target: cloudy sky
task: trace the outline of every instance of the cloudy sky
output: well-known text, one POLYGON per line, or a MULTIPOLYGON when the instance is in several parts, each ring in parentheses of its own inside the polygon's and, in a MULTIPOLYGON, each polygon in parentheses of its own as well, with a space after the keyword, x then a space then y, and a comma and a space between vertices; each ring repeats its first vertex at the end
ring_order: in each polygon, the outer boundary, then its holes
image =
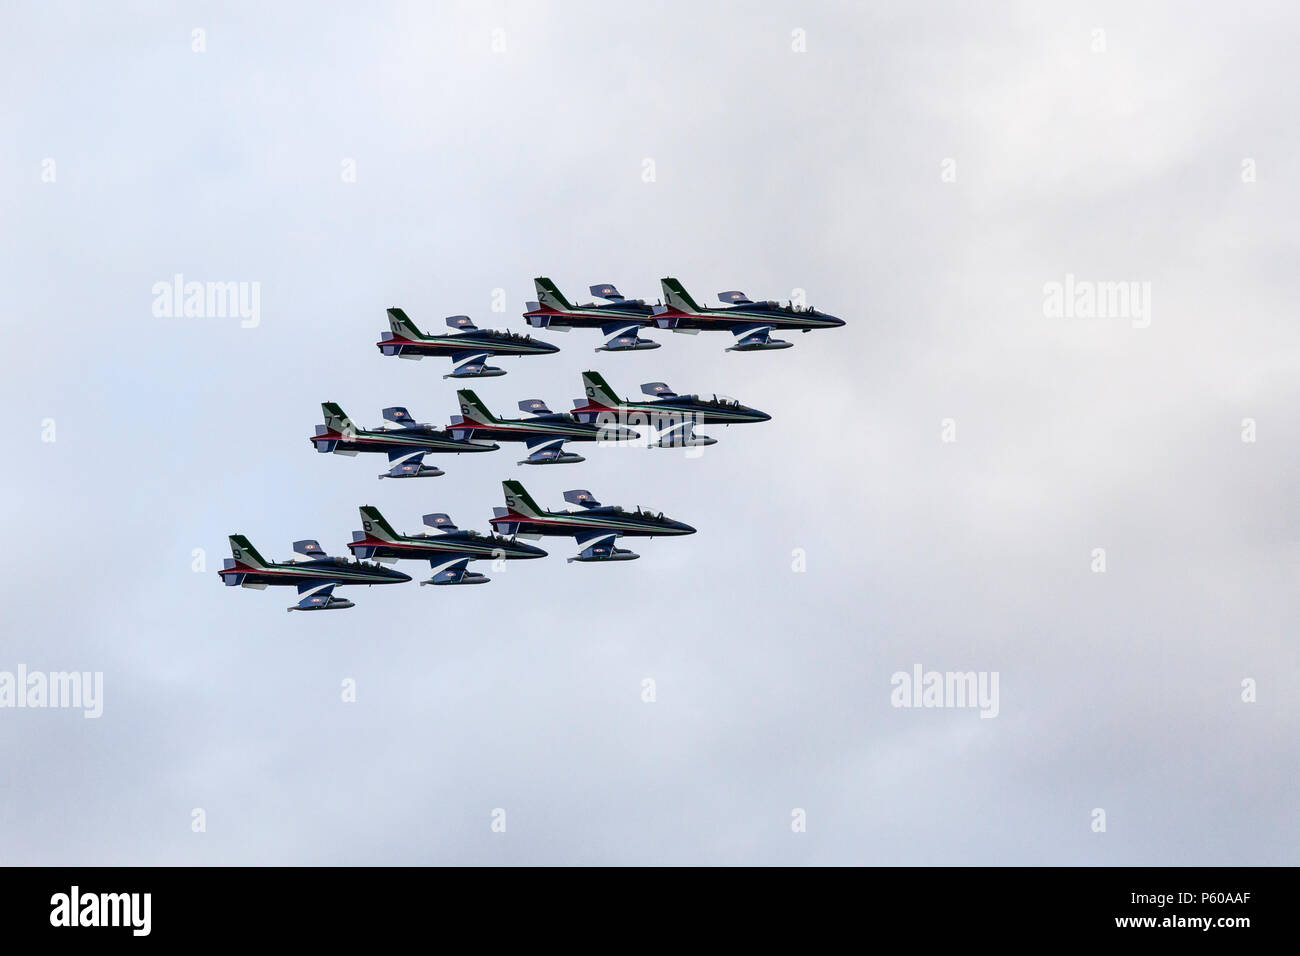
POLYGON ((1231 18, 1177 4, 649 4, 395 4, 362 12, 316 4, 17 4, 0 14, 3 330, 0 389, 10 419, 0 508, 5 528, 2 670, 103 672, 103 717, 68 709, 0 709, 0 859, 9 864, 1239 864, 1300 862, 1296 812, 1300 331, 1296 324, 1300 144, 1291 5, 1261 4, 1231 18), (477 386, 497 411, 534 396, 567 409, 589 367, 626 394, 661 379, 680 391, 729 393, 772 414, 768 424, 700 429, 720 440, 695 459, 673 450, 594 448, 583 465, 520 469, 516 450, 437 461, 445 478, 377 482, 378 461, 315 454, 306 440, 329 399, 369 426, 392 404, 440 424, 455 410, 445 362, 384 359, 373 345, 393 304, 429 328, 455 312, 517 331, 536 274, 577 296, 599 281, 654 301, 660 276, 677 275, 703 302, 724 289, 807 301, 848 321, 779 353, 729 354, 730 336, 657 334, 659 351, 596 355, 596 332, 550 335, 559 355, 504 362, 509 374, 477 386), (544 506, 581 487, 608 503, 651 505, 700 529, 692 538, 628 541, 643 559, 610 566, 566 564, 573 542, 548 539, 549 559, 511 565, 486 587, 344 589, 357 607, 333 614, 285 614, 292 591, 223 588, 215 573, 235 531, 278 559, 308 536, 340 554, 367 503, 409 532, 432 510, 484 531, 504 478, 520 478, 544 506), (893 707, 891 675, 915 669, 997 674, 998 710, 893 707), (259 283, 260 319, 155 316, 153 286, 179 274, 189 281, 259 283), (1053 315, 1047 289, 1072 283, 1138 283, 1128 311, 1091 317, 1053 315))

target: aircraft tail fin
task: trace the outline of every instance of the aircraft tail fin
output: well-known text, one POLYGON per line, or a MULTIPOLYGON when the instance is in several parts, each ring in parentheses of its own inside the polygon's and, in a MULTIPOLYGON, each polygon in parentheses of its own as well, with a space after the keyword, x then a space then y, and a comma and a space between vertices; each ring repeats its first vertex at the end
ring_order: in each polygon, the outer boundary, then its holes
POLYGON ((247 566, 260 569, 267 567, 268 563, 252 545, 245 536, 238 534, 231 534, 229 539, 232 555, 235 561, 247 566))
POLYGON ((536 277, 534 281, 540 305, 558 311, 568 312, 573 310, 573 306, 563 295, 549 278, 543 277, 536 277))
POLYGON ((519 481, 507 480, 502 482, 507 510, 526 517, 541 517, 543 512, 519 481))
POLYGON ((387 310, 387 315, 392 333, 410 339, 418 339, 423 337, 423 333, 407 315, 403 309, 394 307, 387 310))
POLYGON ((400 537, 382 515, 378 509, 372 506, 360 506, 359 511, 364 532, 376 538, 386 541, 395 541, 400 537))
POLYGON ((466 423, 480 426, 496 424, 500 421, 489 410, 473 391, 468 389, 457 390, 458 398, 463 418, 466 423))
POLYGON ((704 311, 695 301, 676 278, 666 277, 661 279, 661 285, 667 305, 679 312, 690 314, 698 314, 704 311))
POLYGON ((620 405, 621 401, 601 375, 594 371, 587 371, 582 373, 584 392, 588 401, 605 407, 614 408, 620 405))
POLYGON ((325 424, 330 430, 346 434, 355 434, 358 429, 337 403, 325 402, 321 405, 324 416, 325 424))

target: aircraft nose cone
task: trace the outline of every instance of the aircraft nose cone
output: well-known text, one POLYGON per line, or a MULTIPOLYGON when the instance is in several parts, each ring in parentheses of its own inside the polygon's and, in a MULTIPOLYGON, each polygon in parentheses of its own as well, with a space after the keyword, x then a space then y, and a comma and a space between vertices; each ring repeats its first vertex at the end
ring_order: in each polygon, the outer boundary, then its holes
POLYGON ((760 422, 769 421, 771 420, 771 416, 755 409, 756 410, 751 410, 755 421, 760 422))
POLYGON ((542 354, 553 354, 559 352, 560 348, 554 344, 546 343, 538 343, 539 347, 539 352, 542 354))
POLYGON ((845 320, 832 316, 825 316, 828 322, 828 327, 841 327, 845 325, 845 320))
POLYGON ((518 549, 519 553, 518 557, 526 559, 540 558, 548 555, 548 552, 541 548, 533 545, 521 542, 515 542, 514 547, 518 549))
POLYGON ((696 533, 697 529, 683 522, 677 521, 672 521, 671 526, 674 533, 684 535, 696 533))
POLYGON ((412 580, 411 576, 405 573, 394 570, 389 573, 392 575, 392 580, 396 583, 408 582, 408 581, 412 580))

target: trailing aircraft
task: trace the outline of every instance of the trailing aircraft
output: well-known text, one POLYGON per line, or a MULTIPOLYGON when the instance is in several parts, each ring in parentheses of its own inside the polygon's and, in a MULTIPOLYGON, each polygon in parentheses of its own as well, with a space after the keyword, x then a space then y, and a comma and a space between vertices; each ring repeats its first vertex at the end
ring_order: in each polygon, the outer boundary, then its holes
POLYGON ((792 342, 770 338, 771 331, 794 330, 807 332, 817 329, 840 327, 846 324, 843 320, 810 307, 805 308, 789 303, 783 306, 775 301, 752 301, 743 292, 733 291, 718 293, 719 300, 726 304, 726 308, 707 308, 699 306, 677 279, 669 277, 661 279, 666 305, 655 307, 655 323, 661 328, 692 334, 705 330, 730 330, 737 342, 726 350, 739 352, 789 348, 792 342))
POLYGON ((589 290, 592 295, 606 300, 605 304, 590 303, 578 306, 570 303, 548 277, 536 277, 534 281, 539 301, 529 301, 524 316, 532 326, 566 332, 571 328, 599 328, 606 339, 606 343, 594 351, 617 352, 660 348, 659 343, 639 337, 639 329, 654 326, 654 307, 639 299, 625 299, 612 284, 592 285, 589 290))
POLYGON ((572 413, 579 421, 611 420, 611 416, 618 421, 635 425, 643 422, 654 427, 657 433, 655 444, 662 446, 690 444, 714 444, 715 440, 692 432, 695 424, 726 424, 768 421, 771 416, 728 397, 715 395, 705 400, 698 395, 678 395, 662 382, 642 384, 642 393, 652 397, 651 401, 637 401, 620 398, 598 372, 588 371, 582 374, 585 397, 572 401, 575 407, 572 413))
POLYGON ((634 440, 640 437, 635 430, 613 423, 580 422, 570 414, 551 412, 540 398, 518 402, 519 409, 532 413, 532 417, 523 419, 504 419, 492 414, 472 390, 465 389, 456 391, 462 415, 452 419, 449 429, 451 435, 458 439, 481 439, 504 442, 524 442, 529 450, 527 458, 517 463, 535 465, 580 462, 586 460, 583 456, 564 451, 563 444, 567 441, 615 441, 634 440))
POLYGON ((376 344, 382 354, 417 360, 429 356, 445 356, 451 358, 454 370, 443 378, 493 377, 507 374, 503 369, 485 364, 489 356, 517 356, 551 354, 559 351, 557 346, 508 331, 481 330, 465 315, 450 316, 445 320, 448 326, 459 331, 451 334, 433 335, 422 332, 401 308, 389 308, 387 312, 390 328, 376 344))
POLYGON ((498 444, 471 441, 430 425, 415 423, 405 407, 392 407, 383 409, 383 417, 393 425, 382 425, 374 429, 362 429, 355 425, 335 402, 321 403, 326 424, 315 426, 315 435, 310 439, 318 452, 354 456, 360 452, 385 453, 391 466, 379 478, 437 477, 445 474, 441 469, 423 464, 423 456, 428 453, 472 453, 492 451, 499 448, 498 444))
POLYGON ((544 557, 548 553, 541 548, 494 534, 485 535, 471 530, 459 530, 445 513, 428 514, 423 517, 424 524, 437 533, 398 534, 373 505, 359 508, 363 530, 353 532, 353 540, 348 546, 356 557, 389 563, 400 559, 428 560, 434 575, 420 585, 464 585, 487 583, 491 578, 466 570, 472 560, 527 559, 544 557))
POLYGON ((629 550, 615 547, 615 539, 620 536, 686 535, 695 533, 696 529, 685 523, 667 518, 660 512, 639 508, 631 513, 618 506, 602 506, 587 490, 571 490, 564 493, 565 500, 580 506, 580 510, 552 512, 541 509, 518 481, 506 480, 503 484, 506 508, 495 508, 491 524, 500 533, 525 537, 572 536, 583 549, 568 561, 588 562, 635 559, 640 556, 629 550))
POLYGON ((307 611, 351 608, 354 602, 332 596, 333 589, 340 586, 386 584, 410 581, 410 575, 375 564, 326 555, 317 541, 308 539, 294 542, 293 549, 304 558, 278 563, 265 560, 244 535, 232 534, 229 538, 233 558, 223 560, 223 569, 218 572, 225 585, 261 589, 271 586, 296 586, 299 596, 298 603, 286 609, 307 611))

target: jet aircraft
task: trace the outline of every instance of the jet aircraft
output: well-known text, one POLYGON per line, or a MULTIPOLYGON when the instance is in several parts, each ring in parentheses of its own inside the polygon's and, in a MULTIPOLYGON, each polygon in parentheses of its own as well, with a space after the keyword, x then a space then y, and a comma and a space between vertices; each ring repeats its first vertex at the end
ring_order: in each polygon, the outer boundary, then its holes
POLYGON ((661 282, 666 304, 655 308, 655 322, 659 327, 689 334, 705 330, 723 330, 732 332, 737 342, 726 351, 751 351, 789 348, 792 342, 770 338, 771 331, 796 330, 807 332, 817 329, 839 327, 845 324, 843 320, 810 307, 805 308, 788 303, 783 306, 775 301, 752 301, 740 291, 719 292, 718 297, 727 307, 723 308, 705 308, 698 305, 676 278, 662 278, 661 282))
POLYGON ((218 572, 225 585, 261 589, 271 585, 296 586, 299 596, 298 603, 286 609, 307 611, 352 608, 354 602, 332 596, 333 589, 340 586, 386 584, 410 581, 409 575, 376 564, 327 556, 317 541, 308 539, 294 542, 293 550, 304 557, 280 563, 265 560, 244 535, 232 534, 229 538, 233 558, 223 560, 223 569, 218 572))
POLYGON ((527 559, 544 557, 548 553, 541 548, 494 534, 485 535, 475 531, 458 529, 446 513, 427 514, 422 521, 438 533, 398 534, 375 507, 362 505, 360 512, 363 530, 353 532, 353 540, 348 546, 356 557, 389 563, 401 559, 428 560, 434 575, 420 585, 465 585, 486 583, 491 579, 484 575, 468 571, 469 562, 474 560, 527 559))
POLYGON ((594 351, 616 352, 660 348, 659 343, 639 337, 639 329, 654 326, 654 307, 639 299, 625 299, 611 283, 590 286, 591 295, 607 300, 605 304, 590 303, 579 306, 571 304, 548 277, 536 277, 534 281, 539 301, 529 301, 524 316, 532 326, 566 332, 571 328, 599 328, 606 339, 606 343, 594 351))
POLYGON ((588 371, 582 374, 585 397, 572 401, 575 407, 572 413, 579 421, 593 421, 601 418, 634 424, 644 422, 657 429, 657 445, 713 444, 716 440, 692 433, 695 424, 726 424, 768 421, 771 417, 764 412, 742 405, 730 397, 714 395, 707 400, 695 395, 678 395, 662 382, 642 384, 642 392, 654 400, 638 401, 620 398, 598 372, 588 371))
POLYGON ((443 378, 495 377, 507 374, 503 369, 485 364, 489 356, 517 356, 551 354, 559 351, 557 346, 508 331, 481 330, 465 315, 450 316, 445 320, 448 326, 459 331, 451 334, 433 335, 422 332, 401 308, 389 308, 387 314, 391 331, 382 333, 380 341, 376 343, 382 354, 417 360, 429 356, 446 356, 452 358, 453 370, 443 378))
POLYGON ((518 402, 519 409, 532 413, 532 417, 523 419, 502 419, 491 413, 472 390, 465 389, 456 391, 462 415, 452 419, 449 430, 456 439, 481 439, 506 442, 524 442, 529 450, 527 458, 517 463, 534 465, 583 462, 585 457, 563 450, 563 443, 567 441, 613 441, 634 440, 640 437, 635 430, 611 423, 580 422, 570 414, 551 412, 540 398, 518 402))
POLYGON ((415 423, 405 407, 386 407, 382 413, 386 421, 394 423, 367 430, 357 427, 335 402, 321 403, 326 424, 315 426, 315 435, 311 439, 318 452, 354 456, 359 452, 386 453, 390 464, 389 471, 379 474, 379 478, 439 477, 445 473, 441 469, 423 464, 423 456, 428 453, 476 453, 496 450, 499 446, 493 443, 471 441, 430 425, 415 423))
POLYGON ((506 480, 503 484, 506 508, 495 508, 491 523, 496 530, 504 534, 528 537, 553 536, 572 536, 582 548, 579 554, 566 560, 582 562, 629 560, 639 557, 635 552, 614 546, 618 536, 685 535, 695 533, 696 529, 685 523, 667 518, 660 512, 639 508, 631 513, 617 506, 602 506, 587 490, 571 490, 564 493, 565 500, 580 506, 580 510, 552 512, 541 509, 518 481, 506 480))

